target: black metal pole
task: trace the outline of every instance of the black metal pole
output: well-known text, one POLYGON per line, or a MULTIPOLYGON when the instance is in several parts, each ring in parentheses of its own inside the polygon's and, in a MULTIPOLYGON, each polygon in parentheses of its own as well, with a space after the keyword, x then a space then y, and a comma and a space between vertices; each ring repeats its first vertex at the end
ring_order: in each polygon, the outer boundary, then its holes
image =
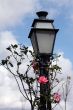
POLYGON ((51 103, 51 93, 50 82, 49 73, 48 75, 48 79, 49 81, 46 85, 47 89, 46 87, 47 91, 46 89, 47 93, 47 110, 52 110, 51 103))
POLYGON ((46 71, 46 67, 49 61, 50 61, 50 57, 49 60, 47 56, 41 56, 40 61, 40 76, 42 76, 42 75, 46 77, 47 77, 48 81, 48 83, 44 84, 40 84, 40 110, 51 110, 51 106, 50 95, 50 91, 51 93, 50 89, 49 78, 49 74, 47 70, 46 71))

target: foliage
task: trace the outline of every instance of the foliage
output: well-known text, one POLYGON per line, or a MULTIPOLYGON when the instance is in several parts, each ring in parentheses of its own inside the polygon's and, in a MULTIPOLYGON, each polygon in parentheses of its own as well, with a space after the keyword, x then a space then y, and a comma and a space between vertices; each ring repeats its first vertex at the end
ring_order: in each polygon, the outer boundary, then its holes
MULTIPOLYGON (((31 50, 27 49, 29 48, 23 45, 16 45, 18 44, 13 45, 11 44, 7 49, 10 53, 11 54, 6 57, 6 58, 1 61, 1 65, 5 67, 14 77, 17 83, 19 90, 25 99, 29 101, 31 105, 31 110, 34 110, 35 107, 39 108, 37 109, 39 110, 40 106, 41 106, 40 103, 40 96, 43 95, 43 96, 48 102, 48 97, 50 101, 50 102, 55 104, 55 106, 59 103, 61 99, 61 96, 56 89, 56 91, 54 91, 54 88, 58 86, 59 85, 61 81, 57 78, 57 74, 61 74, 61 69, 57 64, 57 59, 61 56, 58 56, 54 55, 51 59, 51 56, 49 61, 48 59, 45 66, 45 63, 42 63, 41 59, 40 61, 40 57, 36 58, 34 54, 31 50), (45 94, 40 94, 40 85, 42 84, 44 88, 46 84, 47 86, 48 84, 50 91, 50 93, 45 94), (23 70, 23 74, 22 71, 20 71, 21 66, 23 66, 23 62, 26 63, 26 57, 29 61, 29 63, 26 67, 24 72, 23 70), (47 74, 47 76, 40 74, 40 68, 41 68, 45 69, 44 70, 47 74), (33 70, 33 74, 29 76, 30 71, 31 73, 31 67, 33 70), (31 54, 32 58, 30 61, 29 57, 29 53, 31 54), (43 67, 40 67, 40 62, 42 66, 43 67)), ((65 100, 65 102, 67 98, 66 96, 65 100)), ((63 89, 63 84, 62 87, 63 89)))

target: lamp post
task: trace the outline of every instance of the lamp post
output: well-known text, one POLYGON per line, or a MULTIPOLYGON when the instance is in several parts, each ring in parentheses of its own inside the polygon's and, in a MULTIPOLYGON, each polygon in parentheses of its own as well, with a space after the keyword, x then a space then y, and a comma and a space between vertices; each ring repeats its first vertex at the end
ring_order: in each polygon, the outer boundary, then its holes
MULTIPOLYGON (((47 19, 46 17, 48 14, 48 12, 42 11, 36 13, 39 18, 38 19, 34 19, 33 24, 32 22, 32 27, 28 37, 30 38, 33 48, 34 52, 36 56, 37 57, 35 58, 40 57, 40 76, 42 76, 42 75, 46 77, 47 77, 48 81, 49 79, 49 75, 47 71, 46 72, 45 68, 50 60, 51 55, 52 57, 55 42, 56 36, 57 33, 59 29, 55 29, 54 25, 53 24, 54 20, 47 19)), ((44 94, 47 94, 45 95, 49 94, 48 96, 50 96, 50 91, 49 82, 47 83, 49 84, 44 85, 40 84, 40 110, 51 110, 51 104, 50 97, 48 97, 49 99, 50 100, 46 100, 44 97, 44 94)))

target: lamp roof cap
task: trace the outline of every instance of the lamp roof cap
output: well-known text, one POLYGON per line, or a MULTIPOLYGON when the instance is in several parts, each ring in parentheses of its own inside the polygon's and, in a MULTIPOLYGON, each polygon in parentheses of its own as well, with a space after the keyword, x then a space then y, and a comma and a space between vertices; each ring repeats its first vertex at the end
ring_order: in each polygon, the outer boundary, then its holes
POLYGON ((48 12, 44 11, 40 11, 36 13, 40 20, 41 19, 46 19, 46 17, 48 14, 48 12))

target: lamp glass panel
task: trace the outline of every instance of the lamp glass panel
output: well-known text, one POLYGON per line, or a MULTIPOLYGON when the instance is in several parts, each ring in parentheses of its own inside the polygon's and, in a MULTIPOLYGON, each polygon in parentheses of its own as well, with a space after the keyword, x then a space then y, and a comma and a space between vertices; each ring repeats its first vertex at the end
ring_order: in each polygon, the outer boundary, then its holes
POLYGON ((37 31, 37 39, 39 51, 41 53, 47 54, 51 54, 53 46, 55 34, 54 31, 37 31))
POLYGON ((53 29, 54 28, 52 24, 53 23, 45 22, 37 22, 35 25, 36 28, 42 28, 49 29, 53 29))
POLYGON ((33 49, 35 53, 36 55, 38 50, 37 48, 37 45, 35 33, 33 32, 31 37, 31 41, 33 48, 33 49))

